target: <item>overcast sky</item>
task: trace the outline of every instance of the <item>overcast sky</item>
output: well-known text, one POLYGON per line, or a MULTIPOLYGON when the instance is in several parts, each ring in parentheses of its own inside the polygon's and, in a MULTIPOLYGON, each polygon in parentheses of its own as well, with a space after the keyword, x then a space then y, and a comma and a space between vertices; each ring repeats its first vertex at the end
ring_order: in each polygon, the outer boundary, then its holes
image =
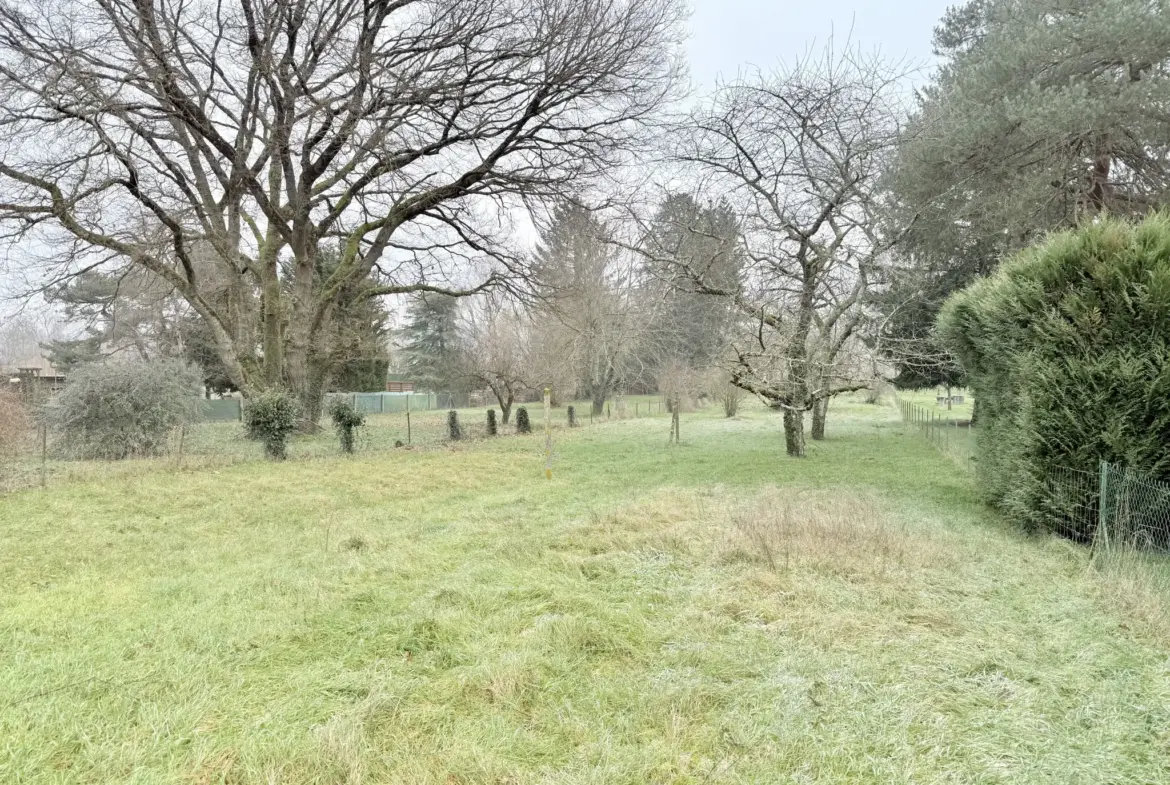
POLYGON ((906 57, 923 64, 930 62, 932 30, 948 7, 960 0, 690 0, 694 11, 691 21, 692 36, 688 45, 692 81, 700 88, 712 86, 716 77, 733 78, 744 65, 769 69, 782 61, 790 62, 812 46, 820 48, 832 35, 838 43, 851 35, 853 42, 870 51, 877 49, 892 59, 906 57))

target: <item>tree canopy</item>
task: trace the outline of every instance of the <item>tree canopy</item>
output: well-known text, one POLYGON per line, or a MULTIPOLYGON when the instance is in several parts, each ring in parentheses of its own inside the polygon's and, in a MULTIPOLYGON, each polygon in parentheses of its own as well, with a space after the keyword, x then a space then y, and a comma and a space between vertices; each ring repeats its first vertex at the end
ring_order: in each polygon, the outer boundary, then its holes
POLYGON ((949 361, 929 337, 938 308, 948 294, 993 269, 1003 256, 1036 242, 1049 231, 1067 228, 1096 215, 1137 216, 1165 206, 1170 189, 1170 128, 1164 112, 1170 100, 1170 7, 1160 0, 974 0, 950 9, 935 32, 935 50, 943 62, 931 82, 920 93, 920 105, 903 133, 903 142, 888 179, 895 232, 904 233, 899 262, 902 270, 882 308, 890 315, 888 342, 906 377, 943 378, 949 361), (928 369, 934 356, 943 364, 928 369))

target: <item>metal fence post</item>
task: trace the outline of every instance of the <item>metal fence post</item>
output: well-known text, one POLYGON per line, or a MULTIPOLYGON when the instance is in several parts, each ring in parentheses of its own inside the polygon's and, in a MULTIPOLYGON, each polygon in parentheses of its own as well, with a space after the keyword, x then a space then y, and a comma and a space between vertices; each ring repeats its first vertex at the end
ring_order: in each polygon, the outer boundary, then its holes
POLYGON ((1108 497, 1108 476, 1109 464, 1101 460, 1099 468, 1099 484, 1098 521, 1097 532, 1092 545, 1096 546, 1099 539, 1101 548, 1107 552, 1109 547, 1108 530, 1107 522, 1108 518, 1106 510, 1108 497))

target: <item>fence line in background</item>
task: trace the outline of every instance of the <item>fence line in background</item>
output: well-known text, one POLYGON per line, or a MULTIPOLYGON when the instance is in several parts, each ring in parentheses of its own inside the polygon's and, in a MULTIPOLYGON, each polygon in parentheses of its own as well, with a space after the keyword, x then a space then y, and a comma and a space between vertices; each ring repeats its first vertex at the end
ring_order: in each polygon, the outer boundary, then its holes
MULTIPOLYGON (((59 435, 42 427, 31 427, 27 435, 0 452, 0 493, 75 480, 84 481, 107 476, 112 471, 142 471, 138 466, 164 463, 192 468, 264 460, 260 445, 244 437, 239 398, 203 400, 203 422, 174 431, 162 453, 142 464, 135 460, 116 462, 70 460, 63 458, 59 435)), ((356 394, 358 406, 368 416, 366 425, 359 429, 356 446, 358 453, 387 454, 404 447, 434 447, 449 443, 446 416, 448 401, 465 402, 438 394, 356 394)), ((632 401, 623 406, 604 407, 602 413, 594 418, 590 402, 576 402, 576 425, 597 424, 624 419, 670 417, 669 408, 660 395, 651 400, 632 401), (582 406, 589 407, 590 417, 584 418, 582 406)), ((290 445, 291 460, 337 455, 339 446, 326 417, 319 435, 307 438, 297 437, 290 445)), ((487 438, 486 409, 501 409, 494 400, 472 409, 464 407, 459 414, 466 440, 487 438)), ((553 428, 569 428, 566 407, 551 410, 553 428)), ((514 419, 507 426, 499 424, 499 438, 509 438, 516 432, 514 419)), ((344 399, 354 404, 354 393, 343 393, 344 399)), ((512 414, 521 406, 533 407, 532 403, 515 403, 512 414)))
POLYGON ((903 422, 916 428, 931 444, 961 467, 968 469, 973 469, 976 456, 974 428, 970 422, 944 417, 926 407, 895 397, 895 403, 899 410, 903 422))

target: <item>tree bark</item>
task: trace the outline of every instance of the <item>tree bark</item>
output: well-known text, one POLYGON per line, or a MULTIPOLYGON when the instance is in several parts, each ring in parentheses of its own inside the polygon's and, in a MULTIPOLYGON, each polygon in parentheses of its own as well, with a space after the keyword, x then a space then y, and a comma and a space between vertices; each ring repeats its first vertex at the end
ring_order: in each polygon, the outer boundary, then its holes
POLYGON ((510 393, 503 397, 497 396, 501 411, 502 424, 507 425, 509 424, 512 407, 513 408, 514 396, 510 393))
POLYGON ((805 457, 805 442, 803 420, 803 412, 798 410, 785 410, 784 417, 784 425, 787 453, 791 457, 805 457))
POLYGON ((592 413, 596 416, 603 415, 606 398, 603 392, 600 396, 595 393, 591 400, 592 408, 592 413))
POLYGON ((811 439, 818 441, 824 440, 825 436, 825 429, 829 399, 827 398, 821 398, 814 403, 812 411, 811 439))

